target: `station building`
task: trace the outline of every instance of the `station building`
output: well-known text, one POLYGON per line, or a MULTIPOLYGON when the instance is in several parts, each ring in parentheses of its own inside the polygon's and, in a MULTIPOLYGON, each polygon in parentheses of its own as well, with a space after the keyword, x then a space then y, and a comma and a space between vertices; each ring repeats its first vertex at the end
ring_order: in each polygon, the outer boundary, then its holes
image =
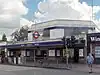
MULTIPOLYGON (((29 32, 28 35, 28 40, 26 41, 22 41, 14 43, 8 43, 4 45, 0 45, 1 48, 6 48, 7 50, 7 57, 11 58, 18 57, 23 57, 25 58, 25 62, 32 63, 35 61, 37 61, 39 59, 44 59, 44 57, 46 57, 51 60, 58 61, 63 61, 63 57, 65 57, 64 42, 63 43, 62 39, 65 35, 65 38, 71 38, 71 36, 75 36, 75 37, 77 41, 77 42, 74 47, 68 48, 67 49, 69 53, 66 54, 70 55, 69 54, 74 58, 72 59, 76 62, 79 62, 79 58, 82 57, 84 60, 82 61, 84 61, 88 52, 89 54, 90 50, 87 50, 88 45, 90 47, 87 43, 88 42, 87 39, 87 34, 92 33, 96 32, 95 31, 95 29, 96 25, 91 21, 75 20, 58 19, 54 20, 53 20, 45 22, 35 24, 34 23, 28 31, 29 32), (34 39, 33 37, 33 33, 37 30, 40 35, 38 39, 34 39), (83 40, 86 42, 81 42, 83 40)), ((18 63, 17 61, 17 64, 22 62, 23 61, 19 61, 18 63)))
POLYGON ((95 58, 95 63, 100 64, 100 33, 91 33, 87 35, 87 50, 89 54, 89 52, 93 53, 93 54, 95 58))

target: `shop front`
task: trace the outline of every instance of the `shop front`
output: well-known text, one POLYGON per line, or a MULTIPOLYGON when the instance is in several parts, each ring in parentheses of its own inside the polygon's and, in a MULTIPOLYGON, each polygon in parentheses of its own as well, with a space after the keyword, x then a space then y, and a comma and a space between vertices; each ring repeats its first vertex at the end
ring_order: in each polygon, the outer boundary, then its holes
POLYGON ((38 65, 39 62, 41 65, 41 62, 46 63, 50 62, 49 63, 55 62, 53 63, 58 63, 58 62, 57 58, 58 59, 60 60, 63 55, 63 42, 61 41, 54 41, 48 42, 42 41, 44 42, 35 42, 23 44, 16 44, 8 45, 6 46, 8 51, 8 56, 7 54, 9 61, 10 64, 15 64, 28 65, 33 66, 35 65, 33 64, 38 65))
POLYGON ((92 34, 88 34, 87 37, 87 54, 90 53, 92 53, 95 59, 95 62, 93 63, 100 64, 100 33, 90 33, 92 34))

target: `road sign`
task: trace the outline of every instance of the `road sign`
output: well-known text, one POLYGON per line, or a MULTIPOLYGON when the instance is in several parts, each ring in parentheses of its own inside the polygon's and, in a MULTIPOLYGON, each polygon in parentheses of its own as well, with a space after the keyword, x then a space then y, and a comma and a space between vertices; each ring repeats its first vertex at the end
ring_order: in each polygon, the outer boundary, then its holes
POLYGON ((33 37, 36 39, 41 35, 36 31, 33 33, 33 37))

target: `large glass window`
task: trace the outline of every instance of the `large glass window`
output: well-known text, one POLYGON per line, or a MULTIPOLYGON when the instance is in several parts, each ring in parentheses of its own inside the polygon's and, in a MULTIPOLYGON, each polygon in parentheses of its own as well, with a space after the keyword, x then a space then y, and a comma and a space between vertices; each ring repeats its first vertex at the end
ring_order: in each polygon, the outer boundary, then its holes
POLYGON ((49 50, 49 56, 55 56, 55 50, 49 50))
POLYGON ((96 46, 95 49, 95 56, 96 58, 100 58, 100 46, 96 46))
POLYGON ((82 57, 83 57, 83 49, 79 49, 79 56, 82 57))
POLYGON ((57 50, 57 56, 60 56, 60 50, 57 50))

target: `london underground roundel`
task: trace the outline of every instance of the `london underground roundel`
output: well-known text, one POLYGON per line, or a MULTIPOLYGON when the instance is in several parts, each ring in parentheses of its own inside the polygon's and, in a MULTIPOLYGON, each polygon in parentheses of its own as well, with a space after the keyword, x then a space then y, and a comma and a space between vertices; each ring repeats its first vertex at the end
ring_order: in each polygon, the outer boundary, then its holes
POLYGON ((41 35, 36 31, 33 33, 33 37, 36 39, 41 35))

